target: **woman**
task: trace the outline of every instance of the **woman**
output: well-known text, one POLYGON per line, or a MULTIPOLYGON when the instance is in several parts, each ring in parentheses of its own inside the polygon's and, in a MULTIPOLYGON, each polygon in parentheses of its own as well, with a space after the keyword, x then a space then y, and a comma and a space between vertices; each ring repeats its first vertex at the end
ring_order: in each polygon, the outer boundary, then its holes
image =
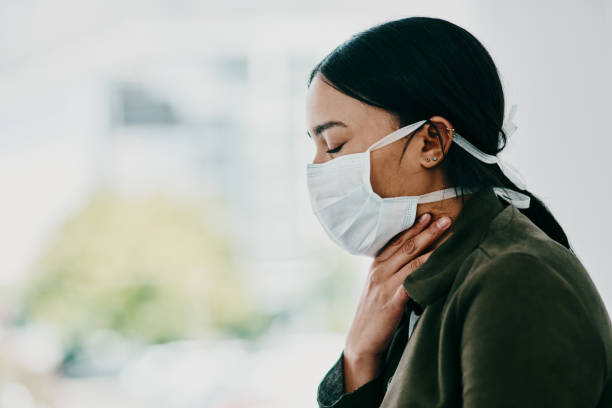
POLYGON ((482 44, 465 30, 443 19, 415 17, 385 23, 357 34, 331 52, 312 70, 307 97, 308 132, 316 146, 315 161, 307 166, 308 186, 313 210, 331 239, 350 253, 375 257, 341 355, 319 384, 317 400, 320 407, 612 407, 612 324, 597 290, 572 250, 562 228, 540 200, 526 190, 517 173, 497 158, 513 128, 509 120, 504 124, 504 96, 496 66, 482 44))

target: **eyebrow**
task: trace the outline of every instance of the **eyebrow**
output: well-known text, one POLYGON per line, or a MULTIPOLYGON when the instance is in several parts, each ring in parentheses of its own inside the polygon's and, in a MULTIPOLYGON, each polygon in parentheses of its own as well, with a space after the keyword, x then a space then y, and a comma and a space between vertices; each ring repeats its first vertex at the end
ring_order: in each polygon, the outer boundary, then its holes
MULTIPOLYGON (((314 127, 314 134, 318 136, 319 135, 324 131, 330 128, 337 126, 344 127, 348 127, 346 124, 340 121, 328 121, 324 123, 314 127)), ((311 133, 307 131, 308 136, 311 137, 311 133)))

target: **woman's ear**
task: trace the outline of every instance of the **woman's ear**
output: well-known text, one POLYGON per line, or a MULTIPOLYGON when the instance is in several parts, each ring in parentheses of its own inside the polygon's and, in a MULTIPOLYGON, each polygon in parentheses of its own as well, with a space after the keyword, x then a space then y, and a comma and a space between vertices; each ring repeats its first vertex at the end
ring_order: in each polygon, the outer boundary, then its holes
POLYGON ((433 116, 428 120, 431 121, 424 126, 423 146, 420 159, 421 165, 427 168, 432 168, 442 161, 448 150, 452 141, 453 133, 451 129, 453 128, 451 123, 443 117, 439 116, 433 116), (444 149, 444 155, 442 154, 444 149))

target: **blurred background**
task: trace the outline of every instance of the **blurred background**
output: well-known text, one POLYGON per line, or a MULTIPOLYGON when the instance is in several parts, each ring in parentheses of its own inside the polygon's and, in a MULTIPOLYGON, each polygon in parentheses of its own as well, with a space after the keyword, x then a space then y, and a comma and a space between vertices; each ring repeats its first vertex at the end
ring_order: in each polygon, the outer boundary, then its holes
POLYGON ((352 34, 382 21, 415 15, 444 17, 468 29, 485 44, 497 63, 506 92, 507 107, 517 102, 517 130, 502 156, 521 171, 531 191, 545 201, 560 222, 610 310, 612 303, 612 279, 610 274, 612 178, 610 117, 612 113, 612 9, 609 1, 359 1, 263 1, 125 0, 85 1, 0 0, 0 334, 0 408, 195 407, 314 407, 318 382, 339 356, 369 264, 367 258, 351 257, 330 243, 310 210, 305 183, 305 166, 315 154, 304 122, 304 99, 308 72, 329 51, 352 34))

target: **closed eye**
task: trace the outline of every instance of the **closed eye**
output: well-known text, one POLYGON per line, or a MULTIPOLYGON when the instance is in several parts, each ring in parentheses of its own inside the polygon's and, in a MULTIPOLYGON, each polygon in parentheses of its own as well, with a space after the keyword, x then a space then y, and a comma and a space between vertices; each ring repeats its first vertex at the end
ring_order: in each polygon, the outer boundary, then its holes
POLYGON ((326 153, 336 153, 340 151, 343 146, 346 142, 345 142, 334 148, 326 151, 328 152, 326 153))

